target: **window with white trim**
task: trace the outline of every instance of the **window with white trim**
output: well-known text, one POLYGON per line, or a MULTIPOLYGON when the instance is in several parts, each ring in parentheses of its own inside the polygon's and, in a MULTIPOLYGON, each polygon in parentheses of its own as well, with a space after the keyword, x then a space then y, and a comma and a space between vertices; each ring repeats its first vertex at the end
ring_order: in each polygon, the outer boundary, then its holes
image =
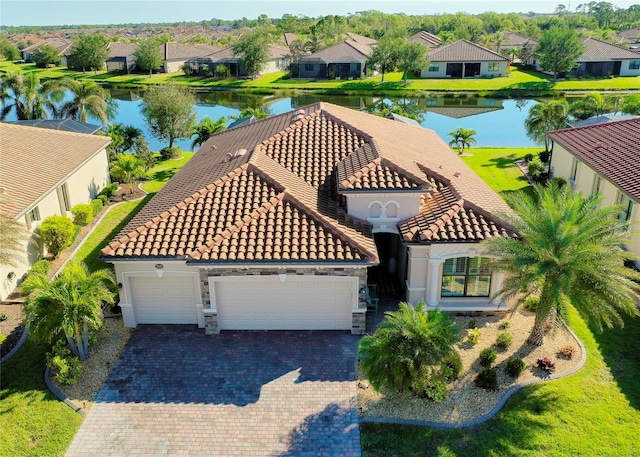
POLYGON ((632 70, 639 70, 640 68, 640 60, 633 60, 629 62, 629 69, 632 70))
POLYGON ((30 211, 25 215, 27 229, 31 229, 32 225, 33 222, 40 221, 41 219, 39 208, 36 206, 30 211))
POLYGON ((596 194, 601 192, 602 184, 602 179, 603 178, 596 174, 595 173, 592 188, 592 194, 596 194))
POLYGON ((489 62, 488 65, 488 71, 494 72, 499 71, 499 67, 500 63, 498 62, 489 62))
POLYGON ((632 215, 633 209, 633 201, 628 197, 622 193, 618 192, 617 200, 616 203, 621 207, 621 211, 618 218, 621 222, 626 222, 630 220, 632 215))
POLYGON ((430 72, 439 72, 440 70, 440 64, 438 63, 430 63, 428 70, 430 72))
POLYGON ((488 297, 490 293, 491 279, 491 272, 487 266, 489 259, 480 257, 459 257, 445 260, 443 267, 442 280, 441 297, 488 297))
POLYGON ((71 202, 67 183, 63 183, 58 189, 58 196, 60 201, 61 211, 66 212, 71 211, 71 202))
POLYGON ((573 160, 572 158, 572 163, 571 170, 569 178, 570 181, 575 184, 577 176, 578 166, 578 160, 574 158, 573 160))

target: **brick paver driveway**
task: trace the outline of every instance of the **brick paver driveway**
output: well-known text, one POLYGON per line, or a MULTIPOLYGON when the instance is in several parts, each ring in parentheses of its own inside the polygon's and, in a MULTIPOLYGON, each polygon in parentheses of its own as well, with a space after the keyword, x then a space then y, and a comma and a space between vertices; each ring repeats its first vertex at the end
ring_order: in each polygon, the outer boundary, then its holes
POLYGON ((360 456, 360 441, 355 399, 356 393, 353 369, 358 338, 343 332, 225 332, 213 338, 192 326, 141 326, 135 331, 67 452, 67 456, 166 455, 253 456, 360 456))

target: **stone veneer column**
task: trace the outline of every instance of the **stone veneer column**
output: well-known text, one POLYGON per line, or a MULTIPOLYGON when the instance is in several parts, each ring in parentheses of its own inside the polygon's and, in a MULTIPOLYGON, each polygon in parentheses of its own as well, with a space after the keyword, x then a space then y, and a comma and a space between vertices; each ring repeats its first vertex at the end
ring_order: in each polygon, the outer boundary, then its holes
POLYGON ((428 262, 430 266, 430 272, 428 280, 428 297, 427 304, 432 307, 437 307, 439 303, 438 297, 438 293, 440 282, 440 266, 444 263, 444 259, 436 259, 430 258, 428 262))

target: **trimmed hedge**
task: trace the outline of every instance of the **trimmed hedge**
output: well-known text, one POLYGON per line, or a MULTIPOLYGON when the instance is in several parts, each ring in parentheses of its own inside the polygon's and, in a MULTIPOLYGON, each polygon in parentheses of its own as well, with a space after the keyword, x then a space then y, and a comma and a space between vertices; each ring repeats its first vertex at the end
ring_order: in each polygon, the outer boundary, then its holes
POLYGON ((73 224, 80 226, 85 226, 89 224, 93 218, 94 213, 93 208, 90 204, 80 203, 71 208, 71 212, 73 216, 73 224))
POLYGON ((102 210, 104 205, 102 200, 98 198, 96 198, 90 202, 91 207, 93 211, 93 217, 94 217, 99 214, 102 210))
POLYGON ((41 238, 49 253, 55 258, 64 249, 72 244, 76 236, 79 231, 79 227, 75 226, 72 221, 68 216, 56 215, 52 215, 43 220, 39 228, 39 233, 41 238))

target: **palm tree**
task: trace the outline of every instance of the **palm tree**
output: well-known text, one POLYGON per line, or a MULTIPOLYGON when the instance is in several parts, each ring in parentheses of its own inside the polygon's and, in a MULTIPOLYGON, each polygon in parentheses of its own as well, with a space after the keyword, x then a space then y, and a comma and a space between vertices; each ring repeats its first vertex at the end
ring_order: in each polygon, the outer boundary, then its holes
POLYGON ((449 146, 455 146, 459 154, 462 154, 465 148, 469 147, 473 144, 476 144, 475 136, 477 132, 474 130, 460 127, 460 128, 448 133, 453 139, 449 142, 449 146))
POLYGON ((540 303, 536 311, 535 323, 528 342, 535 345, 543 344, 545 324, 554 323, 565 314, 567 303, 571 303, 591 324, 601 328, 603 324, 610 328, 613 324, 624 325, 620 312, 636 316, 639 310, 634 299, 640 299, 640 286, 633 281, 640 281, 640 274, 625 266, 625 262, 634 256, 623 250, 620 245, 629 240, 628 223, 619 221, 620 208, 616 206, 601 206, 602 197, 598 194, 586 196, 571 192, 567 185, 562 188, 553 183, 549 187, 535 186, 533 196, 523 192, 505 196, 516 215, 505 215, 504 220, 519 234, 520 238, 493 238, 484 242, 484 249, 496 258, 494 266, 508 275, 498 295, 508 298, 520 295, 522 299, 532 294, 539 295, 540 303))
POLYGON ((145 162, 138 157, 132 154, 120 154, 117 160, 111 163, 110 170, 111 176, 117 181, 125 184, 130 188, 130 193, 134 193, 133 186, 133 182, 138 179, 144 176, 146 172, 145 162))
POLYGON ((87 122, 88 115, 98 119, 105 125, 110 115, 111 108, 107 100, 109 97, 107 92, 96 83, 90 80, 84 80, 80 81, 69 78, 63 78, 59 83, 61 87, 71 92, 73 98, 69 101, 63 104, 59 109, 61 117, 66 118, 72 118, 82 122, 87 122))
POLYGON ((30 120, 47 118, 49 114, 55 112, 55 105, 51 97, 56 91, 57 82, 51 81, 41 84, 38 76, 34 73, 25 74, 17 72, 7 72, 0 80, 0 98, 2 102, 2 111, 0 115, 0 120, 5 120, 11 111, 15 109, 18 120, 30 120))
POLYGON ((439 365, 453 352, 453 345, 458 339, 458 330, 454 321, 449 315, 438 310, 427 310, 423 302, 419 302, 416 307, 409 303, 400 303, 398 311, 386 313, 385 320, 373 335, 363 337, 360 342, 358 353, 361 360, 361 368, 375 389, 386 388, 393 391, 404 392, 412 390, 418 377, 424 374, 426 368, 439 365))
MULTIPOLYGON (((6 266, 17 267, 22 260, 22 256, 25 252, 24 242, 28 239, 28 231, 25 225, 0 211, 0 266, 6 266)), ((0 200, 0 204, 2 204, 3 200, 0 200)))
POLYGON ((90 273, 85 264, 74 261, 64 268, 61 274, 51 280, 41 273, 33 273, 23 282, 22 290, 29 294, 25 302, 24 309, 31 336, 38 340, 53 342, 64 335, 74 355, 83 361, 88 357, 89 331, 99 328, 102 324, 102 304, 114 304, 115 298, 108 285, 116 284, 113 274, 110 270, 105 269, 90 273))
POLYGON ((616 113, 621 111, 624 100, 624 97, 620 95, 610 95, 603 97, 599 92, 591 92, 570 105, 569 114, 577 120, 582 120, 603 115, 607 113, 616 113))
POLYGON ((547 104, 541 103, 535 105, 530 109, 529 114, 525 122, 525 128, 527 136, 536 142, 544 144, 546 153, 550 151, 550 142, 547 134, 551 131, 568 127, 567 125, 569 106, 567 102, 563 100, 561 101, 552 101, 547 104))
POLYGON ((226 124, 227 120, 225 116, 214 121, 208 116, 201 120, 198 124, 193 127, 191 136, 196 136, 191 145, 192 150, 200 146, 208 140, 211 135, 227 129, 226 124))

